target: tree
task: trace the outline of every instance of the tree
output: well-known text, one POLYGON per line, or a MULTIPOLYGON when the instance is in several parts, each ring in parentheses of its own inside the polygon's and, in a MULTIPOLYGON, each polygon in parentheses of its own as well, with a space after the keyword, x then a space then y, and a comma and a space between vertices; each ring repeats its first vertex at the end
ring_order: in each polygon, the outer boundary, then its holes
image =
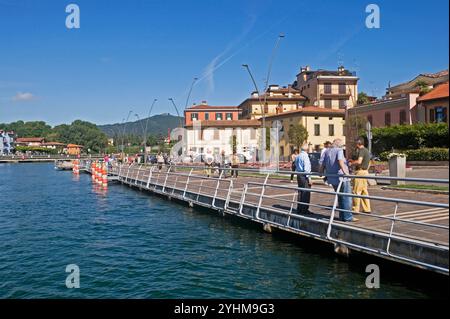
POLYGON ((418 92, 422 95, 425 94, 431 91, 430 87, 429 89, 429 85, 426 81, 422 80, 420 80, 415 83, 415 87, 419 88, 420 91, 418 92))
POLYGON ((360 92, 358 95, 357 104, 359 105, 366 104, 370 102, 369 96, 364 92, 360 92))
POLYGON ((308 132, 306 128, 301 124, 296 124, 290 126, 288 134, 289 138, 289 143, 295 146, 300 150, 303 144, 307 141, 308 137, 308 132))

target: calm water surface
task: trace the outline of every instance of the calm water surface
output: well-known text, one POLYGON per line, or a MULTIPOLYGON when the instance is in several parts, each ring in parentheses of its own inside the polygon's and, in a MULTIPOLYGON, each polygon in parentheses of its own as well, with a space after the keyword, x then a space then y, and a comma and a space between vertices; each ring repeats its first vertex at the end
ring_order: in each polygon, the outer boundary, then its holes
POLYGON ((89 176, 83 175, 76 179, 70 172, 55 171, 52 164, 0 164, 0 298, 365 298, 430 297, 429 292, 405 286, 400 282, 382 282, 382 289, 372 290, 365 288, 364 266, 356 267, 345 260, 329 254, 306 248, 287 239, 278 238, 210 213, 201 212, 119 185, 113 185, 105 192, 92 186, 89 176), (78 264, 81 274, 81 289, 67 289, 65 267, 69 264, 78 264))

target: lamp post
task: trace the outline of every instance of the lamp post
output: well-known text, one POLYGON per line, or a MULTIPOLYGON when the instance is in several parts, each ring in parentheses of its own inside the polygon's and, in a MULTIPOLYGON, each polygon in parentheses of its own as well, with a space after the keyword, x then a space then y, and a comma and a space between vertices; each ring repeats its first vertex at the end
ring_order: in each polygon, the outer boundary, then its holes
POLYGON ((189 102, 190 97, 194 86, 196 82, 199 79, 196 77, 194 78, 189 91, 186 101, 185 105, 185 109, 187 109, 189 102))
POLYGON ((148 129, 148 125, 150 117, 151 114, 155 104, 156 104, 157 100, 158 99, 154 99, 149 109, 148 115, 146 121, 144 132, 144 164, 146 164, 148 155, 147 148, 148 129))
POLYGON ((175 103, 174 99, 173 98, 169 98, 169 101, 171 101, 174 107, 178 117, 179 117, 180 121, 180 129, 183 126, 182 123, 181 117, 177 106, 175 103))
POLYGON ((125 121, 122 133, 122 161, 124 157, 124 138, 126 126, 129 119, 129 118, 133 112, 134 111, 130 110, 125 121))

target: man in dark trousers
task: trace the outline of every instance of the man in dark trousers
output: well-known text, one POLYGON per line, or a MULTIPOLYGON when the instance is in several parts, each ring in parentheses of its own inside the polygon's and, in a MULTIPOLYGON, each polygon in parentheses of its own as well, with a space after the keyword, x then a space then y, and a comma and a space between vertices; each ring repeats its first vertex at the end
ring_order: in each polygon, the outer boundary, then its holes
POLYGON ((307 152, 308 146, 306 143, 302 146, 301 151, 295 160, 295 167, 297 173, 306 173, 304 174, 297 174, 297 179, 299 189, 298 194, 298 206, 297 210, 298 214, 303 215, 311 214, 309 210, 310 199, 311 195, 310 191, 304 190, 305 189, 311 189, 311 182, 309 174, 311 173, 311 163, 307 152))

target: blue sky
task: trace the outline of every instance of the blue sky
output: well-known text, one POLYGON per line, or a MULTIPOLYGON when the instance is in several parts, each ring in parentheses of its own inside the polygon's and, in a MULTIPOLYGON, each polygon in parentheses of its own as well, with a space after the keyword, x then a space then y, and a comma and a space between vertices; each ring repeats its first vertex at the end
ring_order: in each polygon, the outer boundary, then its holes
POLYGON ((370 94, 382 95, 389 80, 394 84, 410 79, 418 73, 433 72, 448 68, 449 51, 449 4, 447 0, 413 1, 402 0, 392 1, 273 0, 139 0, 117 1, 95 0, 0 0, 0 123, 18 120, 44 120, 53 125, 82 119, 101 124, 121 122, 130 109, 144 118, 153 99, 159 98, 153 114, 166 112, 175 113, 168 99, 173 96, 180 109, 184 108, 188 90, 194 77, 202 78, 193 89, 191 103, 206 100, 213 105, 238 105, 254 88, 241 64, 249 63, 259 85, 263 86, 272 49, 279 33, 285 34, 275 59, 270 82, 285 85, 293 82, 301 65, 309 65, 313 68, 335 69, 340 61, 349 69, 356 70, 360 78, 360 89, 370 94), (81 13, 81 29, 70 30, 65 27, 66 7, 70 2, 79 5, 81 13), (367 29, 365 7, 370 3, 378 4, 381 11, 381 29, 367 29))

